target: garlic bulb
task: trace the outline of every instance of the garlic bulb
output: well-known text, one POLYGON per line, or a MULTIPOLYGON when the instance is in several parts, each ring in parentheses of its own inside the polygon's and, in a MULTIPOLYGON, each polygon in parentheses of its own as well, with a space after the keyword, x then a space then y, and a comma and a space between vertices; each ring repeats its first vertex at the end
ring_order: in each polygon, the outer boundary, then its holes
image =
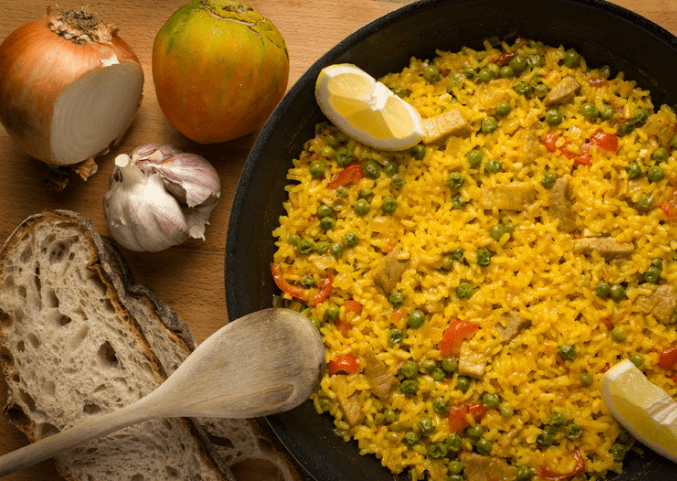
POLYGON ((135 149, 131 155, 121 154, 115 158, 115 167, 110 178, 109 189, 104 198, 104 212, 113 238, 128 250, 156 252, 181 243, 190 237, 204 239, 205 227, 220 196, 220 182, 217 172, 209 162, 200 156, 181 152, 169 146, 164 145, 148 144, 135 149))

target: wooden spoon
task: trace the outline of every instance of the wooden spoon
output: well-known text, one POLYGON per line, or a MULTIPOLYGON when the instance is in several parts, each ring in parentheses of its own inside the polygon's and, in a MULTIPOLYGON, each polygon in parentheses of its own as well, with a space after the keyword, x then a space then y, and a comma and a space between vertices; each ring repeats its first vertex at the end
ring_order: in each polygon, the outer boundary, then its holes
POLYGON ((316 387, 325 369, 325 354, 323 344, 316 327, 302 314, 286 309, 266 309, 245 316, 226 325, 204 341, 163 384, 143 398, 121 409, 94 418, 82 424, 43 439, 0 457, 0 476, 4 476, 22 468, 30 466, 62 452, 136 423, 156 418, 181 417, 246 418, 269 415, 292 409, 308 399, 316 387))

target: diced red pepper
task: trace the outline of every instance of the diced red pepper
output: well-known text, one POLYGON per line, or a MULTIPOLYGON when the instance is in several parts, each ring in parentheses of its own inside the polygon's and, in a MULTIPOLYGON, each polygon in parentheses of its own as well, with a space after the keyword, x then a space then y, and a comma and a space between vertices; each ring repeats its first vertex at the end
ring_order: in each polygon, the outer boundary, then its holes
POLYGON ((660 207, 668 218, 670 219, 674 218, 675 214, 675 208, 670 202, 666 201, 660 204, 660 207))
POLYGON ((601 77, 591 77, 588 81, 589 85, 593 87, 597 87, 606 85, 608 84, 608 80, 601 77))
POLYGON ((585 471, 586 464, 585 459, 582 453, 578 448, 570 453, 576 460, 576 464, 572 471, 568 473, 556 473, 552 471, 547 467, 541 467, 537 472, 537 476, 545 480, 552 481, 557 481, 572 477, 585 471))
POLYGON ((601 317, 600 320, 600 322, 604 324, 607 328, 608 330, 612 330, 613 328, 613 326, 609 318, 607 317, 601 317))
POLYGON ((397 323, 403 319, 404 317, 408 315, 408 311, 405 307, 401 307, 394 311, 393 313, 390 318, 390 319, 393 323, 397 323))
POLYGON ((331 181, 327 184, 327 188, 331 189, 335 189, 339 187, 344 186, 351 185, 356 183, 364 177, 364 172, 362 167, 358 164, 351 164, 342 171, 331 181))
POLYGON ((352 322, 346 317, 351 311, 356 315, 360 314, 362 310, 362 305, 357 302, 353 300, 348 300, 343 303, 344 311, 344 315, 340 317, 335 321, 335 325, 339 331, 345 335, 352 327, 352 322))
POLYGON ((560 137, 559 135, 552 133, 548 132, 550 133, 545 134, 544 141, 544 143, 546 147, 549 152, 554 152, 558 150, 557 143, 560 137))
POLYGON ((460 352, 461 345, 465 340, 473 337, 479 326, 475 323, 464 320, 456 320, 449 325, 445 331, 439 346, 441 353, 443 357, 458 356, 460 352))
POLYGON ((669 368, 677 364, 677 346, 676 346, 663 350, 659 350, 658 353, 659 357, 658 366, 663 369, 669 368))
POLYGON ((617 136, 613 134, 606 133, 600 130, 598 130, 591 138, 590 140, 593 144, 602 149, 612 152, 617 152, 619 145, 619 140, 617 136))
POLYGON ((496 61, 496 63, 500 66, 504 66, 508 64, 512 58, 516 56, 518 54, 515 52, 502 52, 498 57, 496 61))
POLYGON ((359 303, 353 300, 346 300, 343 305, 346 313, 352 312, 356 314, 354 315, 359 315, 362 311, 362 305, 359 303))
POLYGON ((456 433, 470 426, 467 417, 468 414, 472 414, 475 419, 479 419, 487 412, 487 408, 480 404, 457 404, 450 407, 448 416, 449 428, 451 433, 456 433))
POLYGON ((607 362, 605 365, 605 366, 598 372, 602 374, 607 372, 610 368, 610 364, 607 362))
POLYGON ((312 291, 299 286, 288 283, 282 274, 281 267, 277 262, 271 265, 271 273, 277 287, 285 293, 295 298, 308 303, 311 306, 317 305, 328 297, 333 285, 333 276, 328 276, 321 279, 319 289, 309 296, 312 291))
POLYGON ((331 375, 339 373, 344 373, 349 374, 358 372, 360 365, 358 360, 354 356, 350 354, 340 355, 333 359, 328 363, 327 369, 327 373, 331 375))

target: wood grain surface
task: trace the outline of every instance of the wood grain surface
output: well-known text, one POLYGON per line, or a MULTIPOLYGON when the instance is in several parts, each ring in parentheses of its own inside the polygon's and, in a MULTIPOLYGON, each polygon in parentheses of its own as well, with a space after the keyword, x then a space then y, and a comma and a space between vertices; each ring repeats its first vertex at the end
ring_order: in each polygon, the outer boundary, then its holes
MULTIPOLYGON (((120 26, 119 34, 135 50, 145 72, 144 99, 132 125, 120 144, 98 159, 99 172, 85 182, 75 177, 62 193, 53 193, 43 186, 44 165, 22 153, 13 143, 4 130, 0 128, 0 241, 4 242, 17 225, 30 215, 48 209, 70 209, 92 218, 101 234, 109 234, 102 207, 102 202, 115 156, 146 143, 167 143, 185 151, 198 153, 211 161, 220 174, 222 193, 220 203, 213 212, 206 234, 206 241, 193 240, 159 253, 146 254, 123 251, 137 281, 148 285, 163 299, 170 303, 201 341, 227 322, 223 269, 228 219, 239 176, 258 131, 231 142, 207 146, 197 144, 180 135, 163 116, 156 99, 151 70, 151 50, 156 33, 171 14, 184 4, 186 0, 99 0, 87 5, 100 19, 120 26)), ((376 18, 401 6, 411 0, 255 0, 248 2, 276 25, 286 40, 290 58, 290 86, 324 53, 349 34, 376 18)), ((49 4, 42 0, 0 0, 0 42, 22 24, 43 17, 49 4)), ((640 14, 677 35, 677 0, 617 0, 613 2, 640 14)), ((42 481, 59 479, 50 460, 7 477, 8 481, 42 481)), ((0 454, 19 448, 26 443, 26 439, 0 416, 0 454)), ((270 466, 251 464, 235 473, 240 481, 251 481, 271 478, 270 466)), ((87 2, 75 3, 70 0, 58 2, 61 9, 78 8, 87 2)), ((6 386, 0 378, 0 405, 5 405, 6 386)))

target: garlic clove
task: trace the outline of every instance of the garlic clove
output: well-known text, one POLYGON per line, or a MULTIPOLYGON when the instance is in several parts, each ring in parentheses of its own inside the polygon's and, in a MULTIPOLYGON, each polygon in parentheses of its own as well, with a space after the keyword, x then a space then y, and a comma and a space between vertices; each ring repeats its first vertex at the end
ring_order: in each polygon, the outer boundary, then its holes
POLYGON ((130 155, 133 162, 137 162, 139 160, 152 158, 153 162, 160 163, 178 153, 180 152, 169 145, 151 144, 147 144, 135 148, 130 155))
POLYGON ((193 209, 192 208, 190 213, 186 215, 186 222, 188 226, 190 238, 192 238, 205 240, 204 232, 205 232, 206 225, 209 225, 209 218, 212 210, 213 210, 217 203, 215 202, 210 204, 206 204, 193 209))

